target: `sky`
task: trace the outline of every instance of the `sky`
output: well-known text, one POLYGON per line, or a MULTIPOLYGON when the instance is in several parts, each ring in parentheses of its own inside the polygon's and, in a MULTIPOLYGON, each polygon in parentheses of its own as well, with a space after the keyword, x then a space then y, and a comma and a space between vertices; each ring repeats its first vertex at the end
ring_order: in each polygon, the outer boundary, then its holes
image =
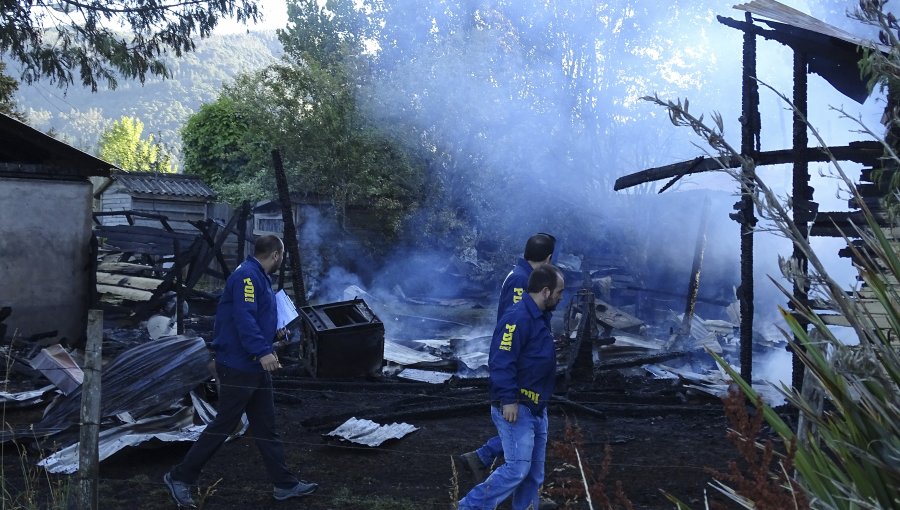
POLYGON ((258 0, 258 5, 263 14, 263 18, 262 22, 251 25, 243 25, 229 19, 223 20, 215 32, 217 34, 225 34, 238 33, 250 30, 272 30, 284 28, 287 19, 286 4, 285 0, 258 0))

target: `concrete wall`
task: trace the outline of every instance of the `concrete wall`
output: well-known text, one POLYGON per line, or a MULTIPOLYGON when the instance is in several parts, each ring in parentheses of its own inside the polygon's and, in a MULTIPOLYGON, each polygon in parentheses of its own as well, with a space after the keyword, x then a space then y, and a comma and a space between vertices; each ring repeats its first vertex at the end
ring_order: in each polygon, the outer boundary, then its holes
POLYGON ((0 306, 12 305, 12 315, 4 322, 9 325, 7 334, 11 336, 17 329, 20 337, 53 330, 73 341, 79 340, 85 335, 86 313, 89 298, 88 279, 91 224, 92 188, 88 181, 81 182, 0 178, 0 306))

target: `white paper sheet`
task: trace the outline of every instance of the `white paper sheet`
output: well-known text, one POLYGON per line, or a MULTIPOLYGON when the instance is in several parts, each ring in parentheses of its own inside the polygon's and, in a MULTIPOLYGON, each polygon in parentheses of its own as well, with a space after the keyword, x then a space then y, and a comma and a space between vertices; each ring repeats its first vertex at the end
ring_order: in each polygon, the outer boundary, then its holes
POLYGON ((297 318, 299 315, 292 301, 283 289, 276 293, 277 317, 277 329, 281 329, 285 327, 297 318))

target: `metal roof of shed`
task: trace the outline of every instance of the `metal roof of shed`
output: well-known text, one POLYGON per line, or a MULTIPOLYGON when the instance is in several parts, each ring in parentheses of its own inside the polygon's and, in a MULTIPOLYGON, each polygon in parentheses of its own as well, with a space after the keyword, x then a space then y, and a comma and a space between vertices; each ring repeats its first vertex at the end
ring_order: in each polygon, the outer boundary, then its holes
POLYGON ((114 165, 95 157, 50 136, 10 116, 0 113, 0 176, 45 179, 78 179, 94 176, 108 176, 114 165))
POLYGON ((858 46, 873 48, 885 52, 891 51, 889 47, 875 42, 862 39, 834 26, 774 0, 753 0, 746 3, 735 5, 735 9, 749 12, 775 21, 830 37, 836 38, 858 46))
POLYGON ((215 199, 216 193, 199 177, 190 175, 147 172, 116 172, 111 175, 112 180, 119 183, 129 193, 145 195, 153 195, 175 197, 193 197, 205 199, 215 199))

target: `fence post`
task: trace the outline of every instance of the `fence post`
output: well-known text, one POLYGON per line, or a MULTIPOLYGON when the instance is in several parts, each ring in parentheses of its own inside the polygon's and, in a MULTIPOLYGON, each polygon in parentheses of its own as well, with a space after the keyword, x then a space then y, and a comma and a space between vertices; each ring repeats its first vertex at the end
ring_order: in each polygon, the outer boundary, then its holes
POLYGON ((101 401, 101 358, 103 334, 103 310, 88 310, 87 339, 84 360, 84 378, 81 390, 81 423, 79 441, 79 509, 84 510, 98 510, 99 448, 99 429, 101 401))

